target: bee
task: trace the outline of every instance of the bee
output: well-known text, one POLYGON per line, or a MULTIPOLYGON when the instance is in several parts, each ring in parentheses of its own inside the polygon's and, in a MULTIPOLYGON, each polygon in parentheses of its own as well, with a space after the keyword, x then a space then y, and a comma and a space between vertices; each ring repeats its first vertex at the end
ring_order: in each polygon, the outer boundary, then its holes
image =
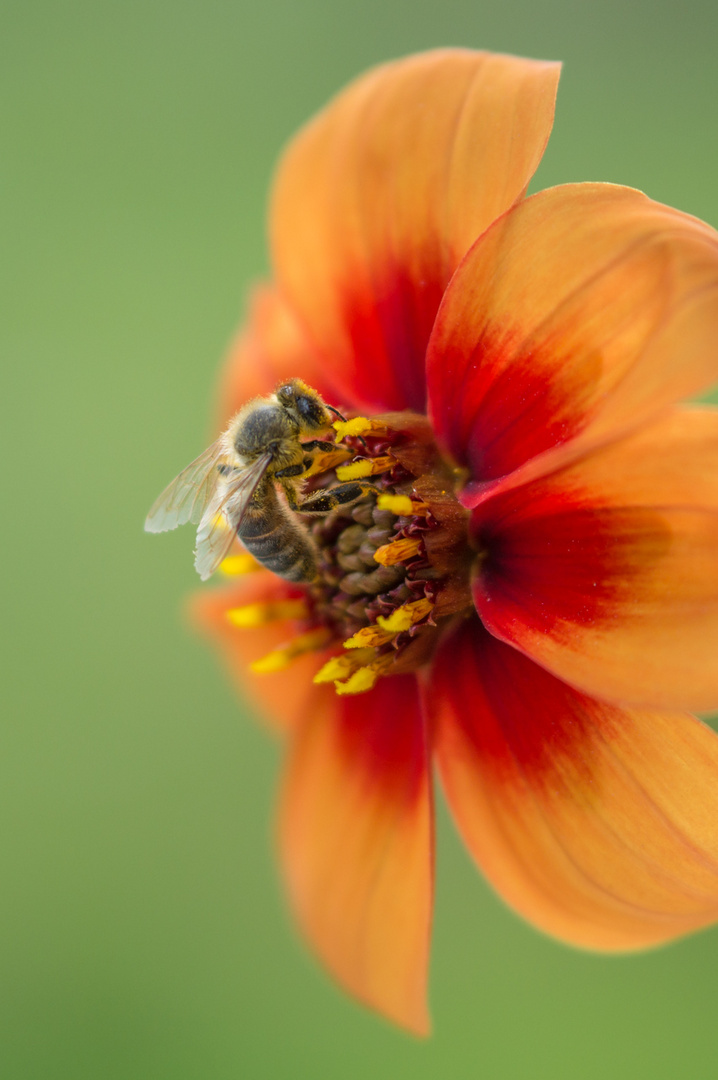
POLYGON ((302 497, 301 488, 321 455, 337 455, 344 461, 353 455, 349 450, 316 438, 302 443, 300 437, 320 434, 332 425, 332 414, 344 418, 298 377, 282 384, 269 397, 252 399, 233 418, 224 433, 170 483, 153 505, 144 523, 146 532, 168 531, 188 522, 198 524, 194 565, 203 581, 211 576, 226 556, 236 535, 257 561, 282 578, 294 582, 311 582, 317 575, 317 559, 314 544, 304 523, 297 518, 296 513, 325 514, 338 506, 351 504, 373 488, 364 482, 349 482, 302 497), (278 487, 284 492, 285 500, 280 499, 278 487))

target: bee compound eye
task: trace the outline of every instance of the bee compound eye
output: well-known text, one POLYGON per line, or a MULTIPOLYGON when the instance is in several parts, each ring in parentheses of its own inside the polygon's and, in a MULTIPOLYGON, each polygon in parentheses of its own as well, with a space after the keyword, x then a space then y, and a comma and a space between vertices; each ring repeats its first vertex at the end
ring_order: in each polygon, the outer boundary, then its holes
POLYGON ((298 413, 303 420, 315 426, 320 425, 324 418, 324 410, 317 400, 307 395, 300 395, 297 399, 296 405, 298 413))

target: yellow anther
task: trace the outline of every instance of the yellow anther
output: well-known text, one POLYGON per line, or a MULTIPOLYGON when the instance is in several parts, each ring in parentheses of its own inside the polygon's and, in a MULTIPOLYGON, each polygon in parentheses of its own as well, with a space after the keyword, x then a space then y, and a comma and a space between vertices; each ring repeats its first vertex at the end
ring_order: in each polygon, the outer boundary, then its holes
POLYGON ((401 562, 405 562, 421 552, 421 540, 417 538, 403 538, 379 547, 374 553, 374 560, 384 566, 390 566, 401 562))
POLYGON ((251 664, 250 668, 253 672, 261 674, 273 673, 287 668, 293 660, 308 652, 317 650, 327 644, 331 637, 331 632, 326 628, 319 628, 296 637, 284 646, 274 650, 251 664))
POLYGON ((430 600, 423 598, 416 601, 405 604, 399 607, 388 616, 378 616, 377 622, 384 631, 389 632, 393 635, 408 630, 411 626, 420 621, 431 611, 434 605, 430 600))
POLYGON ((393 662, 393 655, 389 653, 382 656, 370 663, 359 668, 345 681, 335 683, 336 694, 342 695, 363 693, 373 688, 378 678, 387 671, 393 662))
POLYGON ((260 602, 227 610, 226 615, 227 619, 234 625, 241 628, 255 628, 276 620, 287 619, 299 619, 307 616, 308 609, 304 600, 299 599, 278 601, 260 602))
POLYGON ((357 649, 355 651, 330 658, 313 678, 314 684, 321 684, 348 678, 352 673, 369 662, 374 655, 374 649, 357 649))
POLYGON ((389 632, 374 624, 362 628, 351 637, 343 642, 344 648, 349 650, 373 647, 384 644, 394 636, 393 632, 389 632))
POLYGON ((337 421, 332 425, 337 434, 337 438, 342 439, 353 436, 359 436, 371 434, 380 434, 388 430, 373 420, 363 417, 357 417, 346 421, 337 421))
POLYGON ((335 690, 338 695, 349 695, 362 693, 372 689, 378 678, 380 673, 368 666, 365 666, 360 668, 343 683, 339 682, 335 684, 335 690))
POLYGON ((383 493, 378 496, 377 503, 378 510, 387 510, 398 516, 408 516, 412 514, 413 504, 411 498, 407 495, 394 495, 383 493))
POLYGON ((262 566, 247 552, 242 552, 235 555, 229 556, 222 561, 219 568, 221 572, 228 576, 236 576, 254 572, 262 569, 262 566))
POLYGON ((419 516, 423 517, 427 515, 430 509, 429 505, 425 503, 413 501, 408 495, 394 495, 383 493, 378 496, 377 503, 378 509, 389 511, 397 516, 419 516))
POLYGON ((388 616, 379 616, 374 624, 361 628, 351 637, 343 642, 344 648, 350 650, 364 650, 385 644, 398 634, 408 629, 428 615, 434 605, 430 600, 424 598, 399 606, 388 616))
POLYGON ((394 467, 396 462, 391 456, 382 456, 373 459, 363 458, 346 465, 341 466, 336 469, 336 476, 341 482, 359 479, 384 472, 394 467))

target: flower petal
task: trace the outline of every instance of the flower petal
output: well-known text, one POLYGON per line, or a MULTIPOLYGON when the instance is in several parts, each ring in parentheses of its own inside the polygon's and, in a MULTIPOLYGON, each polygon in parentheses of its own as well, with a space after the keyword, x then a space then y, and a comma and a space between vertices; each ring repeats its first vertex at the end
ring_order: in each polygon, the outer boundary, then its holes
POLYGON ((292 730, 300 720, 322 708, 325 701, 334 699, 333 688, 313 685, 313 677, 328 658, 328 651, 310 652, 294 660, 290 667, 270 674, 255 674, 249 669, 251 664, 290 641, 298 631, 293 623, 285 619, 246 629, 239 628, 231 623, 227 615, 228 611, 250 605, 280 601, 305 595, 266 571, 260 571, 225 588, 207 589, 192 595, 188 606, 190 621, 219 648, 231 676, 243 697, 249 697, 270 726, 280 732, 292 730))
POLYGON ((490 637, 476 621, 465 623, 436 659, 428 702, 438 721, 438 759, 449 804, 472 855, 502 897, 539 928, 573 944, 594 949, 623 950, 659 944, 718 920, 718 737, 691 716, 630 711, 600 703, 568 687, 510 647, 490 637))
POLYGON ((431 795, 425 734, 414 677, 398 676, 380 681, 370 694, 334 699, 325 710, 317 711, 297 732, 285 784, 280 821, 280 846, 291 902, 301 926, 327 966, 345 988, 373 1007, 418 1034, 427 1034, 429 1024, 425 999, 433 884, 433 845, 431 795))
MULTIPOLYGON (((299 376, 323 396, 327 394, 330 403, 334 403, 333 390, 325 376, 325 366, 304 333, 294 314, 278 292, 269 286, 256 286, 251 295, 247 324, 241 328, 230 348, 219 380, 218 399, 220 426, 225 426, 231 417, 248 401, 257 396, 265 396, 271 393, 281 381, 299 376)), ((340 400, 342 404, 351 404, 351 395, 340 400)))
MULTIPOLYGON (((475 244, 452 279, 436 321, 427 359, 431 414, 437 431, 456 460, 472 473, 464 504, 476 506, 486 485, 536 459, 527 477, 556 466, 560 461, 651 419, 669 404, 704 389, 718 377, 718 234, 700 221, 652 201, 637 191, 612 185, 582 184, 548 189, 515 206, 475 244)), ((526 478, 519 472, 509 483, 526 478)))
POLYGON ((559 65, 446 48, 383 65, 354 82, 297 135, 280 165, 271 210, 271 233, 278 280, 334 373, 350 378, 366 407, 424 409, 424 350, 443 291, 458 262, 476 237, 524 192, 544 150, 552 124, 559 65))
POLYGON ((521 649, 561 678, 602 698, 654 707, 708 710, 718 706, 718 411, 683 408, 635 435, 598 450, 565 469, 488 500, 473 513, 479 543, 486 553, 473 587, 479 616, 491 632, 521 649))

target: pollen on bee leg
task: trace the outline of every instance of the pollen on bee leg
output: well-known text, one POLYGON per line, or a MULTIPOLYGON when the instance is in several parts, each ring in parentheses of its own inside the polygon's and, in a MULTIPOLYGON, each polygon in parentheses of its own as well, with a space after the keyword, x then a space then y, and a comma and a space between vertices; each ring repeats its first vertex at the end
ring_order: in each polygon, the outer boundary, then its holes
POLYGON ((355 671, 369 662, 375 656, 374 648, 365 648, 330 658, 316 674, 313 680, 314 684, 322 684, 348 678, 355 671))
POLYGON ((422 544, 421 538, 410 537, 393 541, 378 548, 374 553, 374 560, 384 566, 390 566, 407 561, 420 553, 422 544))
POLYGON ((308 614, 308 608, 303 598, 254 603, 227 610, 226 617, 234 625, 243 629, 259 627, 273 621, 284 619, 296 619, 305 618, 308 614))
POLYGON ((383 493, 377 497, 377 507, 381 510, 387 510, 397 516, 418 516, 425 517, 429 512, 430 508, 428 504, 421 502, 415 502, 407 495, 395 495, 383 493))
POLYGON ((242 552, 235 555, 229 556, 223 560, 219 567, 220 571, 227 576, 237 576, 258 571, 263 569, 260 563, 248 552, 242 552))
POLYGON ((332 635, 327 628, 322 627, 297 636, 286 645, 274 650, 250 664, 250 669, 256 674, 267 674, 281 671, 290 665, 292 661, 309 652, 320 649, 329 643, 332 635))
POLYGON ((339 466, 336 470, 337 479, 343 482, 360 479, 385 472, 397 465, 395 459, 388 455, 370 459, 364 458, 347 465, 339 466))

